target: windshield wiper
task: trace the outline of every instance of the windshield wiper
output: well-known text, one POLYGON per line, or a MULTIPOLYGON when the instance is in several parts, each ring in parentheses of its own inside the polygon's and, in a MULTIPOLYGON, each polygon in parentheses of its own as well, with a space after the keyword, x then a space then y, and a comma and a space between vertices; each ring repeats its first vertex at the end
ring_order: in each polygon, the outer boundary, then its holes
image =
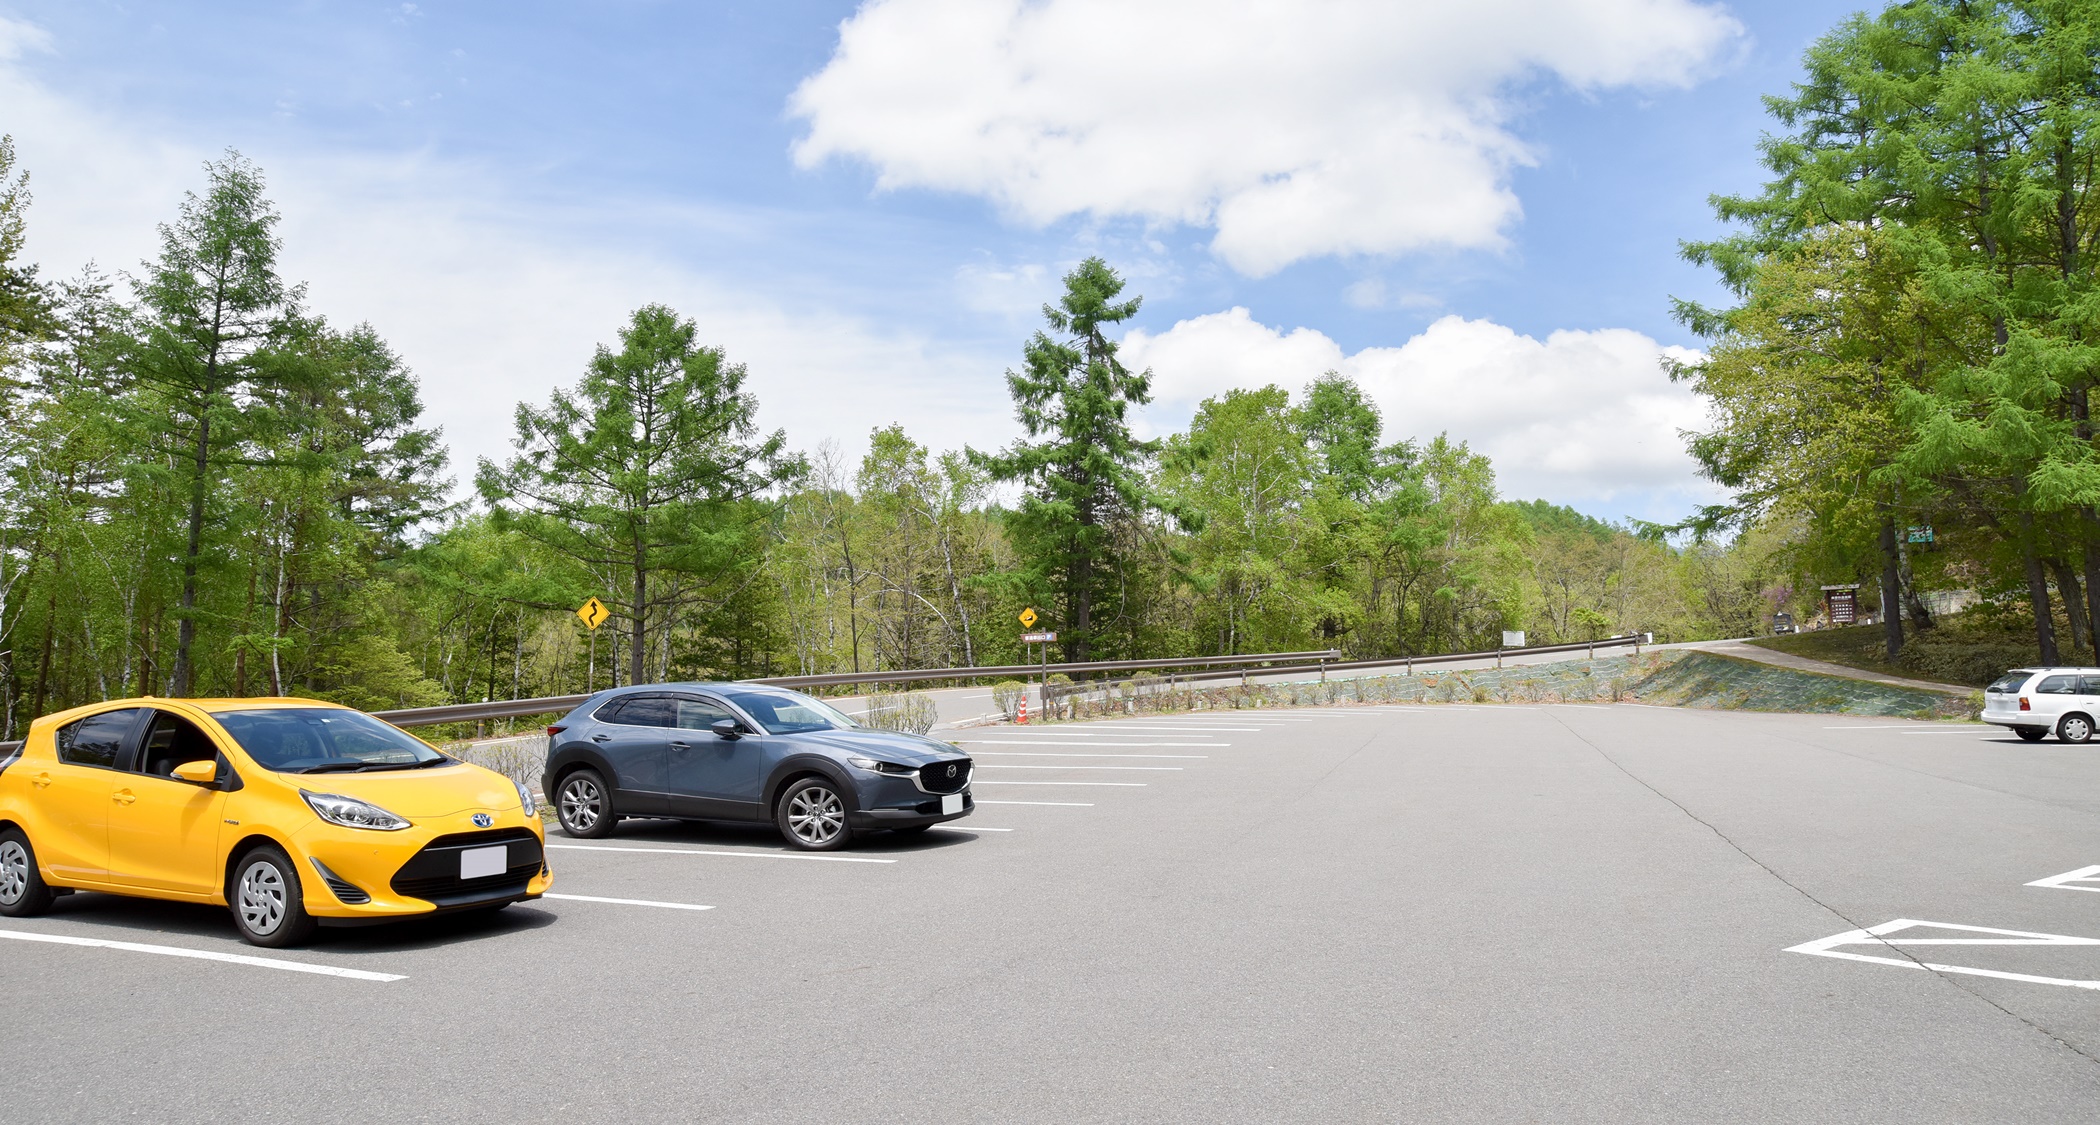
POLYGON ((357 760, 351 759, 339 759, 325 762, 292 772, 303 774, 313 774, 333 772, 355 772, 365 768, 365 764, 357 760))
POLYGON ((432 759, 407 763, 378 763, 359 767, 359 772, 381 772, 385 771, 418 769, 447 764, 451 764, 454 760, 443 756, 432 759))

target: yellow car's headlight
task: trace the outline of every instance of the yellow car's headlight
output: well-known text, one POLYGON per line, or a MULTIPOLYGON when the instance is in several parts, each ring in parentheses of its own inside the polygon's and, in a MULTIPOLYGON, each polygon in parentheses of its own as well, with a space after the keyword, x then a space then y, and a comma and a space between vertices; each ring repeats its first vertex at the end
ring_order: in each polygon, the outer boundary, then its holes
POLYGON ((398 831, 412 826, 409 821, 368 802, 341 795, 315 793, 301 789, 300 794, 317 816, 330 823, 345 827, 383 831, 398 831))
POLYGON ((529 818, 537 815, 536 804, 529 789, 523 783, 512 780, 520 798, 523 815, 529 818))

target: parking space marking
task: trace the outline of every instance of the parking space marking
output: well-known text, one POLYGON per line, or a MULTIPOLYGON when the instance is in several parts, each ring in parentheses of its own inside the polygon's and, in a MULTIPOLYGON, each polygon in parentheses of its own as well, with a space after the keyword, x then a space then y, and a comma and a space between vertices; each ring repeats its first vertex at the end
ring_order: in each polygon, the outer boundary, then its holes
POLYGON ((1096 807, 1090 802, 1007 801, 978 799, 975 803, 981 805, 1032 806, 1049 807, 1096 807))
POLYGON ((1217 731, 1244 732, 1258 732, 1273 728, 1253 726, 1160 726, 1133 724, 1090 724, 1096 729, 1117 733, 1157 731, 1187 733, 1217 731))
POLYGON ((1876 926, 1853 930, 1785 949, 1784 951, 1914 969, 1927 969, 1941 972, 2100 991, 2100 980, 2073 980, 1938 963, 1836 951, 1838 946, 1859 945, 1881 948, 1904 946, 2100 946, 2100 939, 1944 923, 1911 919, 1896 919, 1876 926), (1995 936, 1975 938, 1891 938, 1886 935, 1919 927, 1995 936))
POLYGON ((300 962, 185 948, 9 930, 0 930, 0 938, 24 941, 113 950, 208 961, 374 982, 389 982, 408 979, 402 975, 381 973, 300 962))
POLYGON ((549 899, 605 904, 637 906, 694 911, 705 911, 715 909, 714 906, 631 899, 547 893, 543 897, 549 899))
POLYGON ((1130 771, 1183 771, 1185 767, 1086 765, 1072 765, 1060 764, 1054 765, 995 763, 978 763, 978 768, 1034 769, 1045 770, 1107 770, 1130 771))
POLYGON ((1012 832, 1016 829, 1006 828, 996 828, 950 823, 945 823, 931 826, 937 828, 974 832, 1012 832))
POLYGON ((1209 755, 1163 754, 1130 754, 1126 753, 1094 754, 1059 752, 981 752, 973 756, 977 758, 1000 756, 1046 757, 1067 758, 1120 758, 1154 760, 1208 760, 1209 755))
POLYGON ((1146 783, 1117 782, 1069 781, 1042 781, 974 780, 972 785, 1031 785, 1064 786, 1115 787, 1146 787, 1146 783))
MULTIPOLYGON (((1909 730, 1916 731, 1925 729, 1914 723, 1895 724, 1864 725, 1852 724, 1837 726, 1825 726, 1820 729, 1826 730, 1909 730)), ((1962 728, 1929 728, 1939 732, 1960 733, 1996 733, 1981 725, 1962 728)))
POLYGON ((1128 748, 1231 748, 1232 744, 1216 742, 1079 742, 1068 740, 1011 740, 975 739, 971 740, 958 740, 959 744, 970 745, 1025 745, 1042 746, 1046 745, 1079 747, 1084 746, 1094 746, 1128 748))
POLYGON ((648 854, 688 855, 836 862, 871 863, 888 864, 898 862, 891 859, 803 854, 786 852, 708 850, 565 844, 547 843, 549 849, 625 852, 648 854))
POLYGON ((2100 865, 2093 865, 2024 884, 2031 887, 2100 892, 2100 865))

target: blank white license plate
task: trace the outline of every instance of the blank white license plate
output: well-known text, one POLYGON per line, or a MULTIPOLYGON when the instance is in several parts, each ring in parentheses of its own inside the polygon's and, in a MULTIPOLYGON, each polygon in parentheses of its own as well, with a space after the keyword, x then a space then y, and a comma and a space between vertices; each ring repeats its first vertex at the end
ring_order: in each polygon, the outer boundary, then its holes
POLYGON ((507 847, 499 845, 465 850, 460 853, 460 878, 466 880, 503 874, 508 868, 507 847))
POLYGON ((950 794, 942 796, 942 811, 944 815, 962 812, 964 808, 964 797, 960 794, 950 794))

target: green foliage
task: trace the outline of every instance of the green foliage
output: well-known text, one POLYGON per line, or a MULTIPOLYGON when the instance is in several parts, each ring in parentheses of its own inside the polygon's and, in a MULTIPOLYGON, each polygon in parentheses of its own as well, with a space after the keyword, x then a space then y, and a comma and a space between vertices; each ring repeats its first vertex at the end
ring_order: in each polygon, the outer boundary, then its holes
POLYGON ((476 482, 502 528, 510 528, 604 579, 603 600, 627 623, 629 682, 648 682, 652 640, 662 653, 657 679, 669 670, 667 614, 696 601, 724 604, 753 583, 766 506, 752 501, 763 490, 799 474, 800 462, 784 455, 784 432, 761 436, 755 424, 756 398, 744 390, 745 369, 697 342, 697 326, 663 305, 648 305, 634 312, 617 353, 601 345, 574 392, 555 391, 545 409, 521 403, 516 411, 516 455, 503 467, 483 459, 476 482))

